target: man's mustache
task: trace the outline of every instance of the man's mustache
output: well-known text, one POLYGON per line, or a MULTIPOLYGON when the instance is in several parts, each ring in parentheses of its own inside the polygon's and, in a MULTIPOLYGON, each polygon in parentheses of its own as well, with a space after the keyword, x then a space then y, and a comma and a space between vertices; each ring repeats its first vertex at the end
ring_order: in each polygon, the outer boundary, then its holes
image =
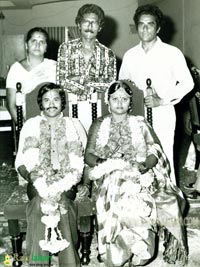
POLYGON ((54 107, 49 107, 44 110, 55 109, 59 109, 57 107, 53 106, 54 107))
POLYGON ((94 33, 92 30, 85 30, 85 32, 94 33))

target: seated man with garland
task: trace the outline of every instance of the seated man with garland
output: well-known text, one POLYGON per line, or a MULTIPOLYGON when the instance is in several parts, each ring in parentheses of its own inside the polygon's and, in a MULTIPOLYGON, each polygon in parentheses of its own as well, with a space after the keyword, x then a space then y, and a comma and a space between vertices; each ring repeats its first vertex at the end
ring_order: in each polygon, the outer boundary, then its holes
POLYGON ((77 250, 78 241, 76 207, 74 202, 74 198, 70 191, 72 187, 80 182, 84 166, 83 154, 86 143, 86 134, 84 129, 78 119, 73 119, 63 116, 62 110, 64 110, 66 103, 65 93, 60 86, 53 83, 45 83, 40 87, 37 100, 42 114, 27 120, 22 128, 20 135, 19 146, 15 164, 18 173, 28 182, 27 189, 29 200, 26 211, 27 225, 26 243, 27 247, 27 256, 29 256, 29 264, 45 264, 49 265, 49 253, 54 254, 58 253, 59 266, 66 267, 80 267, 80 262, 77 250))

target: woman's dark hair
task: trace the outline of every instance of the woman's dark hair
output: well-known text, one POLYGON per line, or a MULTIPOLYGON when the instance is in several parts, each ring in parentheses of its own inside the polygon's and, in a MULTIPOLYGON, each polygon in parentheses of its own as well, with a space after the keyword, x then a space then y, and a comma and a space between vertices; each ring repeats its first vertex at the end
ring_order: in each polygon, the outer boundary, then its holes
POLYGON ((87 14, 93 13, 97 15, 99 21, 99 25, 102 29, 105 20, 105 16, 104 12, 101 7, 97 6, 99 5, 91 4, 86 4, 82 6, 78 11, 75 21, 77 25, 80 24, 81 24, 84 15, 87 14))
POLYGON ((38 32, 43 34, 46 40, 47 45, 48 47, 49 40, 49 36, 47 32, 43 28, 39 27, 35 27, 31 29, 30 29, 27 34, 26 37, 26 43, 28 43, 28 42, 32 37, 35 32, 38 32))
POLYGON ((157 6, 148 4, 147 5, 143 5, 138 7, 136 10, 135 14, 133 18, 134 21, 136 26, 136 30, 138 28, 139 20, 142 15, 151 15, 155 17, 157 29, 162 26, 163 18, 164 17, 162 12, 157 6))
POLYGON ((65 109, 66 103, 66 98, 65 91, 60 87, 62 86, 52 83, 45 83, 45 84, 43 83, 38 92, 37 101, 37 102, 39 106, 40 110, 43 110, 42 103, 42 98, 44 94, 52 90, 57 90, 60 96, 61 100, 61 106, 62 104, 61 110, 63 111, 65 109))
POLYGON ((108 100, 109 100, 111 95, 115 93, 118 89, 123 88, 125 91, 130 97, 130 102, 128 111, 129 113, 132 109, 133 99, 132 101, 133 93, 133 88, 132 90, 133 84, 130 82, 132 81, 124 80, 118 80, 111 84, 111 85, 108 90, 108 100))

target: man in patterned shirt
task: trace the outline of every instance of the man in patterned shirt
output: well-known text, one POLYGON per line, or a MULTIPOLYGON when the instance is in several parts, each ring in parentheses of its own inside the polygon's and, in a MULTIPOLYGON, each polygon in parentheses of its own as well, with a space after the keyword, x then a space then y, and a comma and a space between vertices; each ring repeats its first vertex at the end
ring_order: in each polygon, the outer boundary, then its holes
POLYGON ((116 80, 116 57, 112 51, 97 40, 97 36, 103 26, 105 17, 104 12, 99 6, 92 4, 84 4, 79 10, 75 20, 80 32, 81 37, 61 44, 59 48, 57 68, 57 83, 64 87, 64 89, 68 91, 69 105, 69 116, 74 116, 79 118, 87 130, 95 117, 102 115, 102 100, 101 102, 102 95, 113 81, 116 80), (97 108, 91 107, 91 103, 97 103, 97 108), (76 111, 72 110, 72 105, 76 107, 76 111))

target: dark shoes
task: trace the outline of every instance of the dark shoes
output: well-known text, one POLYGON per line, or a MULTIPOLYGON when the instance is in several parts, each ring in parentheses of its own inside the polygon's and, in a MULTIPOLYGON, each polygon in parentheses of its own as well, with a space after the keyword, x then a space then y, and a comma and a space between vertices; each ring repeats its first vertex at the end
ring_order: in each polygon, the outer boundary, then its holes
POLYGON ((99 263, 103 263, 103 260, 100 254, 98 254, 97 259, 99 263))

